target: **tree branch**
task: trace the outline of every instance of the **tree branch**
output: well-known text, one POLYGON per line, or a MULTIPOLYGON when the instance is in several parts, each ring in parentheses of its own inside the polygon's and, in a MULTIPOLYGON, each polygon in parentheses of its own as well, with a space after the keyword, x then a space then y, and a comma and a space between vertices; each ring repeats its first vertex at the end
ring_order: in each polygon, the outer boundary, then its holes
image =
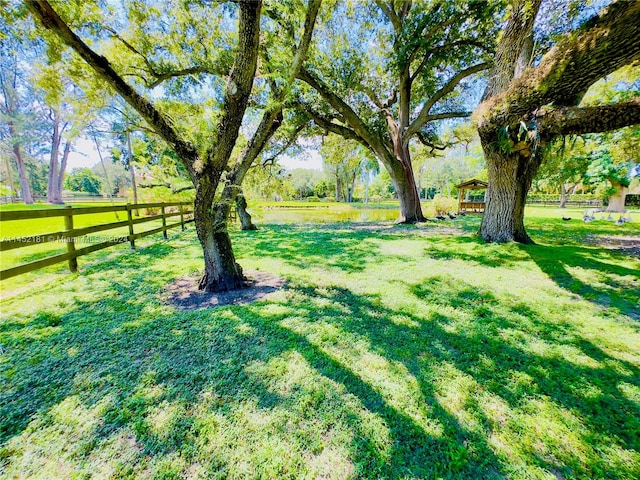
POLYGON ((341 98, 331 91, 330 87, 310 72, 302 67, 297 77, 312 87, 344 118, 345 123, 349 124, 355 133, 361 138, 369 137, 366 125, 358 116, 354 110, 341 98))
POLYGON ((307 126, 309 122, 305 122, 298 125, 289 137, 283 146, 277 150, 274 154, 267 158, 262 161, 262 166, 265 166, 270 163, 272 164, 278 156, 282 155, 288 149, 296 142, 300 134, 307 126))
POLYGON ((167 183, 145 184, 139 184, 138 187, 141 188, 152 188, 165 187, 170 189, 172 194, 176 194, 185 191, 195 189, 195 185, 190 185, 179 187, 173 187, 170 183, 166 182, 167 183))
POLYGON ((361 90, 360 91, 364 92, 374 105, 381 109, 383 108, 382 102, 378 99, 375 93, 372 88, 366 85, 362 84, 361 84, 357 87, 361 90))
POLYGON ((197 153, 193 145, 181 139, 168 118, 157 110, 153 104, 139 94, 119 76, 106 58, 96 53, 74 33, 55 11, 47 0, 27 0, 26 4, 36 18, 40 20, 45 28, 52 31, 66 44, 78 53, 94 70, 104 80, 130 104, 168 144, 172 146, 187 169, 191 169, 197 157, 197 153))
POLYGON ((432 55, 451 49, 461 46, 465 45, 474 46, 483 50, 487 50, 486 45, 479 41, 469 39, 471 40, 462 40, 456 41, 446 44, 431 48, 424 53, 423 59, 419 65, 411 76, 412 82, 422 71, 431 57, 432 55))
POLYGON ((290 69, 287 73, 285 87, 278 89, 276 88, 273 92, 275 106, 265 112, 256 131, 244 150, 240 159, 228 177, 235 183, 241 183, 250 166, 255 160, 268 142, 282 124, 283 118, 282 112, 283 108, 283 103, 290 88, 305 59, 311 42, 316 19, 321 5, 322 0, 310 0, 306 13, 303 34, 294 56, 290 69))
POLYGON ((438 120, 456 118, 467 118, 471 116, 473 112, 467 111, 461 111, 455 112, 445 112, 433 114, 427 116, 427 123, 430 121, 434 121, 438 120))
POLYGON ((347 139, 352 139, 367 146, 367 144, 355 131, 347 127, 332 122, 331 119, 324 116, 314 110, 309 106, 301 102, 299 104, 317 125, 326 130, 339 135, 347 139))
POLYGON ((381 9, 384 14, 391 22, 397 34, 399 32, 402 26, 401 21, 397 14, 393 8, 392 1, 390 4, 386 4, 383 0, 376 0, 376 5, 381 9))
MULTIPOLYGON (((443 98, 454 90, 457 85, 465 78, 478 72, 488 69, 490 65, 487 63, 482 63, 473 66, 461 71, 453 77, 424 104, 420 112, 413 122, 409 126, 406 133, 405 138, 409 138, 424 126, 425 123, 430 120, 434 120, 433 116, 428 113, 434 105, 443 98)), ((454 118, 452 117, 440 117, 443 118, 454 118)))
POLYGON ((589 87, 598 80, 621 67, 640 59, 640 44, 637 33, 640 23, 640 1, 629 2, 621 1, 613 4, 585 24, 576 35, 567 35, 544 56, 539 66, 525 70, 520 78, 513 80, 508 88, 483 102, 477 110, 479 119, 478 126, 480 130, 491 124, 509 125, 518 122, 540 107, 553 103, 558 106, 570 106, 578 104, 589 87))
POLYGON ((272 93, 274 106, 266 110, 253 136, 243 151, 239 160, 234 166, 225 179, 225 185, 220 197, 221 208, 217 209, 216 214, 217 221, 224 221, 227 215, 226 208, 233 203, 245 175, 265 146, 281 125, 283 120, 283 103, 292 84, 306 57, 311 41, 316 19, 321 5, 321 0, 310 0, 306 14, 303 34, 299 45, 296 49, 290 69, 287 73, 285 86, 278 89, 274 82, 272 82, 272 93))
POLYGON ((236 142, 252 88, 257 66, 257 61, 260 42, 260 13, 263 2, 252 0, 238 0, 240 7, 238 34, 238 41, 235 60, 230 72, 225 90, 223 113, 219 119, 216 138, 207 151, 206 160, 217 172, 221 173, 227 163, 236 142))
POLYGON ((163 82, 172 78, 197 74, 200 73, 218 74, 223 75, 227 74, 229 72, 215 72, 208 68, 201 66, 192 66, 179 70, 161 73, 156 72, 152 75, 156 78, 153 82, 147 84, 148 88, 154 88, 163 82))
POLYGON ((636 124, 640 124, 640 95, 629 101, 611 105, 587 107, 542 108, 533 113, 538 121, 538 130, 540 135, 544 137, 552 137, 560 135, 578 135, 590 133, 597 133, 614 130, 636 124))
POLYGON ((533 27, 542 0, 514 0, 511 5, 511 15, 502 33, 502 37, 497 47, 494 62, 482 100, 484 100, 505 90, 514 77, 518 59, 533 27))
POLYGON ((450 144, 442 145, 438 145, 430 141, 423 133, 419 131, 416 135, 421 144, 425 145, 431 149, 432 154, 434 150, 438 150, 442 151, 447 150, 445 149, 452 145, 450 144))

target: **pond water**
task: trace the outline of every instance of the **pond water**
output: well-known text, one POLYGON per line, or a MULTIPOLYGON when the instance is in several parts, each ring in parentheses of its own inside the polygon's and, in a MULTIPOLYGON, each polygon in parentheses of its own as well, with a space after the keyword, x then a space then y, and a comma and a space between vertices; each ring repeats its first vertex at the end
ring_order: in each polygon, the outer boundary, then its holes
POLYGON ((283 224, 316 223, 359 222, 396 221, 399 216, 399 210, 396 208, 357 208, 338 206, 328 206, 324 207, 318 206, 319 207, 273 208, 266 207, 255 209, 248 209, 254 220, 261 223, 283 224))

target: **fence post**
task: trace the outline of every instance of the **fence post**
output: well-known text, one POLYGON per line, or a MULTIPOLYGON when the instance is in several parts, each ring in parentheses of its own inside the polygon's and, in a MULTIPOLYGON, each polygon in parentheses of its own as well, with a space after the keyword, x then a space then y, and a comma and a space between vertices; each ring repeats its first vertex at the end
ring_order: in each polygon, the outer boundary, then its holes
POLYGON ((130 247, 131 249, 135 249, 135 241, 133 236, 134 234, 133 223, 132 212, 132 208, 131 204, 127 204, 126 209, 127 210, 128 222, 129 233, 130 247))
MULTIPOLYGON (((69 214, 64 217, 65 221, 65 228, 67 232, 72 232, 74 228, 73 225, 73 214, 71 206, 67 206, 66 209, 70 209, 69 214)), ((74 237, 65 237, 66 242, 67 246, 67 252, 74 255, 75 251, 74 237)), ((71 272, 77 272, 78 263, 76 257, 71 257, 68 261, 68 265, 71 272)))
POLYGON ((185 229, 184 223, 183 206, 182 202, 180 203, 179 204, 180 220, 181 226, 181 230, 184 231, 185 229))
POLYGON ((168 238, 167 234, 166 221, 165 210, 165 206, 163 203, 161 207, 162 217, 163 237, 166 240, 168 238))

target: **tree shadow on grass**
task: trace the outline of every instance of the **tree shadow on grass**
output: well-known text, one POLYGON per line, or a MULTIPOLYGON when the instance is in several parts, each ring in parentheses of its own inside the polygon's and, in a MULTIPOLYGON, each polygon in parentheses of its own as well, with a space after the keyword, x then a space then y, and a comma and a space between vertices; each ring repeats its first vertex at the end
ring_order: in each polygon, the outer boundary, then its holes
POLYGON ((500 267, 511 266, 525 259, 526 255, 521 252, 517 246, 511 245, 490 244, 485 242, 480 238, 476 236, 458 236, 454 237, 436 238, 430 240, 427 248, 425 248, 425 255, 438 260, 459 260, 489 267, 500 267))
POLYGON ((425 251, 425 255, 438 260, 459 260, 489 267, 509 267, 530 259, 534 261, 541 271, 560 287, 589 301, 612 310, 619 314, 628 316, 636 320, 640 320, 640 270, 634 267, 638 262, 631 257, 595 247, 588 248, 576 246, 500 244, 487 244, 477 237, 460 236, 456 237, 431 239, 425 251), (619 265, 620 261, 628 263, 629 267, 619 265), (584 274, 582 278, 577 276, 578 270, 584 274))
POLYGON ((259 257, 264 256, 274 256, 295 267, 304 269, 313 267, 336 268, 346 272, 359 272, 364 270, 368 262, 375 259, 379 247, 369 239, 390 238, 401 238, 403 234, 402 230, 396 229, 380 232, 353 229, 350 224, 316 225, 299 227, 288 225, 266 225, 256 232, 241 232, 239 240, 234 244, 239 256, 259 257))
MULTIPOLYGON (((640 429, 640 406, 620 392, 620 383, 628 383, 640 387, 640 370, 634 364, 609 356, 598 346, 582 337, 567 324, 559 325, 564 330, 563 343, 559 343, 555 324, 540 320, 536 314, 528 317, 509 309, 503 310, 497 299, 489 292, 455 280, 442 278, 425 285, 414 285, 411 289, 418 298, 430 304, 438 298, 441 306, 450 306, 469 319, 456 329, 450 327, 460 321, 437 312, 426 318, 417 317, 409 311, 386 310, 375 297, 369 298, 354 295, 346 289, 332 289, 329 296, 311 288, 308 295, 338 302, 341 307, 323 310, 320 320, 333 323, 352 335, 366 337, 372 349, 390 361, 403 364, 418 381, 425 401, 434 407, 432 415, 448 427, 444 430, 469 452, 467 463, 461 470, 470 478, 479 478, 492 472, 503 472, 509 463, 509 458, 497 458, 487 441, 492 429, 499 432, 505 425, 495 424, 482 409, 466 406, 486 431, 466 429, 439 403, 434 386, 438 369, 434 367, 446 362, 470 377, 483 389, 506 401, 513 411, 522 409, 527 402, 550 400, 557 410, 566 409, 582 421, 585 432, 581 440, 593 449, 591 457, 581 457, 581 444, 573 445, 573 452, 563 452, 564 446, 553 438, 562 428, 545 439, 556 443, 556 451, 546 456, 530 446, 513 446, 527 456, 526 462, 544 469, 547 473, 605 478, 625 478, 638 473, 636 464, 614 465, 606 458, 593 453, 610 447, 613 442, 619 448, 636 452, 640 447, 637 434, 640 429), (588 366, 565 360, 560 353, 537 354, 533 344, 541 340, 560 348, 567 347, 598 362, 599 366, 588 366), (399 314, 412 321, 412 325, 398 324, 390 321, 399 314), (511 332, 512 338, 502 336, 503 332, 511 332)), ((527 428, 535 430, 532 423, 527 428)), ((562 423, 562 415, 556 421, 562 423)))
POLYGON ((531 258, 546 275, 562 288, 576 294, 589 301, 615 311, 621 315, 625 315, 640 321, 640 271, 632 265, 638 263, 631 258, 623 255, 617 255, 603 249, 568 246, 562 246, 530 245, 523 248, 531 258), (613 257, 618 260, 624 259, 629 263, 629 267, 622 266, 610 263, 605 260, 613 257), (580 269, 584 278, 580 278, 569 269, 580 269))
MULTIPOLYGON (((280 325, 277 318, 261 313, 261 308, 256 306, 179 313, 165 305, 154 304, 156 294, 173 274, 159 272, 153 264, 174 261, 178 254, 171 245, 161 244, 91 268, 83 280, 101 286, 100 297, 89 301, 76 300, 71 307, 53 308, 43 307, 35 317, 5 322, 1 331, 4 351, 0 371, 7 383, 0 393, 0 462, 6 466, 21 453, 21 446, 10 439, 26 435, 26 442, 62 422, 63 427, 73 419, 58 419, 62 411, 77 399, 85 411, 100 408, 99 418, 90 432, 67 447, 59 445, 50 448, 69 448, 76 465, 89 465, 95 449, 114 443, 119 434, 128 438, 127 448, 136 459, 119 474, 133 474, 134 464, 179 453, 207 466, 209 473, 233 475, 233 456, 221 454, 207 461, 196 449, 205 433, 195 412, 205 407, 233 427, 236 411, 250 407, 276 418, 276 411, 297 412, 306 404, 304 413, 286 421, 272 435, 287 439, 292 451, 322 449, 323 441, 339 424, 349 432, 348 450, 356 477, 433 477, 437 475, 465 477, 464 472, 497 477, 490 450, 486 449, 483 463, 467 462, 463 428, 435 402, 436 420, 446 422, 446 432, 454 437, 437 437, 425 431, 409 413, 391 405, 384 396, 350 368, 305 336, 280 325), (300 355, 312 369, 315 382, 285 393, 272 386, 267 376, 255 373, 255 368, 293 353, 300 355), (181 415, 171 419, 169 430, 158 434, 152 418, 168 404, 177 405, 181 415), (390 435, 388 442, 378 439, 362 416, 367 412, 377 418, 390 435), (299 431, 289 423, 307 425, 299 431)), ((298 458, 275 473, 282 477, 296 478, 310 468, 298 458)), ((297 306, 306 311, 306 321, 312 322, 317 311, 304 300, 297 306)), ((322 252, 340 256, 344 253, 335 245, 322 252)), ((255 476, 261 476, 261 463, 254 457, 255 476)), ((238 446, 247 441, 239 429, 238 446)), ((230 444, 226 453, 231 453, 236 444, 230 444)))
MULTIPOLYGON (((390 405, 386 398, 350 368, 307 337, 281 325, 278 316, 264 315, 257 306, 184 313, 154 309, 141 300, 136 286, 154 284, 152 271, 143 268, 143 258, 98 302, 77 302, 73 308, 59 314, 42 312, 40 318, 9 331, 15 341, 7 343, 2 372, 8 382, 0 397, 0 440, 4 445, 0 456, 5 464, 20 453, 20 447, 9 441, 13 436, 36 435, 56 422, 70 422, 57 419, 60 407, 76 397, 87 411, 104 405, 90 436, 86 435, 68 447, 77 463, 89 462, 95 448, 113 443, 115 438, 125 433, 129 438, 128 448, 137 455, 132 464, 179 453, 194 461, 207 464, 210 474, 233 476, 233 448, 251 440, 252 432, 235 431, 238 436, 221 455, 209 460, 197 450, 207 433, 197 412, 216 415, 218 424, 234 429, 238 410, 248 409, 276 417, 278 412, 304 412, 284 421, 271 434, 287 439, 293 452, 303 450, 311 443, 319 443, 339 425, 350 432, 349 459, 357 476, 397 478, 401 476, 431 478, 440 475, 461 478, 469 476, 497 477, 498 464, 487 447, 482 449, 482 462, 466 462, 465 429, 431 398, 435 419, 445 423, 445 436, 438 438, 425 432, 408 413, 390 405), (258 367, 294 353, 303 357, 314 373, 310 383, 289 392, 278 391, 258 367), (362 419, 363 411, 378 417, 390 434, 389 443, 382 445, 362 419), (159 434, 152 418, 167 405, 177 405, 180 416, 170 419, 170 429, 159 434), (352 396, 361 407, 355 408, 346 401, 352 396)), ((297 478, 309 467, 296 461, 275 472, 279 477, 297 478)), ((316 310, 305 301, 295 307, 306 311, 305 321, 313 322, 316 310)), ((360 312, 370 306, 354 295, 347 300, 360 312)), ((260 459, 249 458, 254 477, 261 477, 260 459)), ((256 442, 268 442, 266 438, 257 435, 256 442)), ((340 292, 334 300, 341 301, 345 298, 340 292)))
MULTIPOLYGON (((92 432, 71 448, 76 465, 90 465, 95 452, 110 445, 119 434, 133 439, 125 447, 134 455, 118 474, 138 475, 154 461, 179 455, 188 463, 201 464, 208 476, 239 477, 238 463, 248 465, 255 477, 322 476, 309 466, 328 446, 346 447, 355 477, 498 478, 532 466, 566 476, 630 478, 636 466, 609 463, 605 456, 582 458, 558 445, 547 457, 515 435, 511 436, 520 465, 502 451, 499 455, 489 437, 512 426, 495 421, 479 404, 474 392, 461 390, 462 406, 451 406, 442 381, 443 367, 452 367, 451 386, 464 377, 506 404, 512 415, 533 399, 548 400, 577 416, 584 428, 575 434, 594 451, 612 446, 637 452, 639 407, 618 390, 621 383, 640 386, 638 368, 611 356, 566 323, 550 323, 529 304, 504 305, 492 293, 445 276, 405 287, 432 312, 418 315, 407 307, 388 308, 376 295, 358 295, 345 288, 295 287, 282 299, 255 305, 181 313, 157 302, 157 292, 176 275, 157 268, 158 263, 178 262, 181 254, 165 243, 87 271, 87 282, 102 285, 101 297, 57 310, 43 308, 35 318, 16 321, 1 332, 4 350, 0 371, 7 383, 0 393, 0 441, 5 444, 0 459, 3 464, 21 452, 11 438, 38 434, 39 428, 52 425, 59 406, 76 397, 87 409, 105 403, 92 432), (597 363, 597 367, 581 364, 532 348, 534 341, 570 347, 597 363), (414 378, 419 392, 404 405, 394 394, 394 382, 410 385, 414 378), (382 367, 366 366, 369 353, 378 357, 382 367), (331 436, 341 429, 349 433, 331 445, 331 436), (281 450, 269 450, 272 439, 282 445, 281 450), (441 431, 439 435, 424 427, 425 421, 441 431), (321 329, 327 325, 335 327, 335 336, 321 329), (168 405, 180 413, 170 417, 168 405), (465 413, 475 421, 463 421, 465 413), (311 371, 301 378, 306 365, 311 371)), ((341 233, 337 241, 326 228, 307 246, 292 241, 283 258, 302 269, 310 257, 335 267, 357 272, 376 257, 376 249, 363 244, 369 234, 341 233)), ((258 256, 288 240, 288 229, 283 227, 253 245, 241 242, 245 253, 258 256)), ((110 458, 125 457, 122 451, 113 451, 110 458)))

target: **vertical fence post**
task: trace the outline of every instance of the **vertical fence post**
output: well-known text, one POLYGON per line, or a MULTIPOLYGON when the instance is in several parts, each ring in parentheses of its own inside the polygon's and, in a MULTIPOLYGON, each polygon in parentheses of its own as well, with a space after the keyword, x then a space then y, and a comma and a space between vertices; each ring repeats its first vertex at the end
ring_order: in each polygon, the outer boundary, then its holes
POLYGON ((166 221, 165 206, 163 203, 161 207, 162 217, 163 237, 166 240, 168 238, 167 234, 166 221))
POLYGON ((181 230, 184 231, 185 229, 184 223, 183 206, 183 202, 179 203, 180 220, 181 226, 181 230))
POLYGON ((134 234, 133 224, 132 211, 132 205, 128 203, 126 207, 128 220, 129 234, 130 248, 135 250, 135 241, 133 236, 134 234))
MULTIPOLYGON (((65 222, 65 230, 71 234, 73 230, 73 212, 71 206, 67 206, 66 209, 69 209, 69 214, 64 216, 65 222)), ((72 255, 75 253, 74 237, 68 236, 70 237, 65 237, 67 248, 67 252, 72 255)), ((76 257, 72 257, 67 260, 70 272, 77 272, 78 263, 76 257)))

